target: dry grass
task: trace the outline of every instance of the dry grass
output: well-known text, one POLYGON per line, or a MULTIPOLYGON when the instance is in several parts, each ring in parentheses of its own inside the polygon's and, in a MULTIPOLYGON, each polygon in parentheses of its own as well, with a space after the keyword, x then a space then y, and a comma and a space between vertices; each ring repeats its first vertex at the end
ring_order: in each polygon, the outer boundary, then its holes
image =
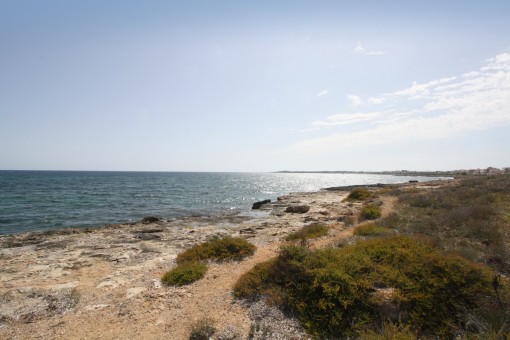
POLYGON ((397 212, 377 222, 382 226, 398 230, 402 233, 427 235, 433 239, 439 247, 449 252, 457 253, 470 260, 486 264, 498 271, 508 274, 510 273, 510 213, 510 175, 504 175, 490 177, 478 177, 461 180, 457 186, 447 186, 432 190, 402 190, 393 192, 398 198, 397 212))

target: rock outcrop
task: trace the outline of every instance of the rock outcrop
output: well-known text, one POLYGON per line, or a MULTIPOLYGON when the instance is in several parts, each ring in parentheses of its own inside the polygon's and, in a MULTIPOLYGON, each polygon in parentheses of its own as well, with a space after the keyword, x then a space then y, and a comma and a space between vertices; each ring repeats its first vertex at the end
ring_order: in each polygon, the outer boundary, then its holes
POLYGON ((146 224, 154 223, 157 222, 161 221, 161 218, 152 216, 146 216, 148 217, 144 217, 141 221, 141 223, 146 224))
POLYGON ((256 202, 253 204, 252 209, 260 209, 262 205, 266 204, 271 203, 271 200, 269 199, 267 199, 262 201, 256 202))

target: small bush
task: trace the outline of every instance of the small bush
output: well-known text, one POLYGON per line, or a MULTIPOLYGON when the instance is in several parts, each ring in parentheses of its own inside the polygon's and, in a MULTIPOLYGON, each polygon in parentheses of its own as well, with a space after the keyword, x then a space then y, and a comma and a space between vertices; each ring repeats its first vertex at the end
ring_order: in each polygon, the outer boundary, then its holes
POLYGON ((363 224, 356 227, 353 231, 354 235, 363 236, 381 236, 394 234, 394 231, 390 229, 386 228, 374 223, 366 223, 368 224, 363 224))
POLYGON ((320 223, 315 223, 310 225, 305 226, 298 231, 292 233, 287 236, 286 239, 288 241, 303 240, 317 238, 327 235, 329 230, 328 226, 320 223))
POLYGON ((378 218, 382 216, 381 208, 378 206, 369 204, 371 205, 369 205, 364 206, 361 210, 360 215, 363 220, 373 220, 378 218))
POLYGON ((212 260, 218 261, 237 260, 241 260, 246 257, 253 255, 256 249, 256 247, 251 243, 241 238, 225 237, 227 238, 215 238, 209 241, 192 247, 179 254, 176 259, 177 263, 212 260))
POLYGON ((346 199, 348 201, 363 201, 373 197, 372 193, 368 190, 364 188, 354 188, 349 194, 346 199))
POLYGON ((180 264, 176 267, 164 274, 161 280, 164 284, 180 286, 184 285, 189 284, 203 278, 207 270, 207 264, 200 262, 186 262, 180 264))
POLYGON ((191 332, 189 338, 189 340, 208 340, 215 334, 216 330, 216 329, 212 320, 206 318, 198 321, 192 326, 191 332))

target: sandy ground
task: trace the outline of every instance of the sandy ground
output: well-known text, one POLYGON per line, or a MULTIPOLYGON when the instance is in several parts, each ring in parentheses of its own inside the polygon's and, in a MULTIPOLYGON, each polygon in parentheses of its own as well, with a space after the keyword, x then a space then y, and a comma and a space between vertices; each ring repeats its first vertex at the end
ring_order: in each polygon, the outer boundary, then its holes
MULTIPOLYGON (((342 222, 347 215, 356 218, 361 204, 342 202, 348 193, 343 191, 290 194, 266 206, 258 218, 224 216, 220 218, 192 217, 177 220, 107 226, 84 231, 72 229, 50 233, 31 233, 0 237, 0 339, 187 339, 192 326, 197 320, 208 318, 214 321, 219 334, 236 334, 243 339, 247 337, 251 323, 248 306, 232 298, 232 288, 237 279, 256 264, 275 256, 285 236, 307 224, 319 221, 331 226, 330 235, 316 241, 313 246, 319 247, 334 243, 352 234, 352 228, 342 222), (160 276, 175 265, 175 256, 180 251, 215 235, 229 235, 247 238, 257 246, 256 254, 244 261, 211 265, 204 279, 183 287, 169 287, 160 284, 160 276), (310 205, 311 210, 304 214, 284 212, 286 207, 300 204, 310 205)), ((393 204, 391 198, 384 198, 383 211, 389 213, 393 204)))

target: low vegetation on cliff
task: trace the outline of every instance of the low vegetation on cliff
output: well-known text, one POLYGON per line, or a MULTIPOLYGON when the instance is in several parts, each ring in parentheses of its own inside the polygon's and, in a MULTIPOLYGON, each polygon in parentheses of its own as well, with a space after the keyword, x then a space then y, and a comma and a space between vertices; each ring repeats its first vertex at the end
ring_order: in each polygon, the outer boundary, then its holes
POLYGON ((200 262, 187 262, 179 265, 164 274, 162 278, 162 282, 168 285, 173 285, 180 286, 188 284, 203 278, 208 268, 207 264, 200 262))
POLYGON ((205 261, 209 260, 218 261, 225 261, 234 260, 238 261, 254 254, 256 247, 245 239, 233 237, 227 237, 223 238, 214 238, 204 243, 192 247, 179 254, 176 259, 177 264, 195 261, 205 261))
POLYGON ((365 237, 352 244, 313 250, 299 245, 284 245, 277 257, 257 265, 238 280, 234 288, 234 296, 252 301, 263 298, 298 317, 303 327, 313 336, 320 338, 347 337, 376 339, 380 337, 409 339, 434 337, 445 338, 469 338, 481 336, 494 339, 507 338, 510 334, 510 284, 506 276, 510 271, 508 250, 510 243, 510 176, 467 179, 457 185, 425 189, 398 187, 378 194, 398 196, 396 212, 380 219, 380 208, 372 198, 357 190, 348 201, 363 200, 365 208, 375 209, 378 213, 361 215, 361 219, 377 219, 377 221, 360 225, 354 229, 354 234, 365 237))
POLYGON ((314 223, 303 227, 297 231, 289 234, 286 238, 287 241, 294 241, 299 240, 304 241, 310 239, 318 238, 327 235, 329 231, 329 227, 327 225, 320 223, 314 223))
POLYGON ((438 247, 446 251, 458 254, 472 261, 486 264, 495 270, 506 275, 510 274, 510 175, 489 176, 465 178, 453 185, 427 190, 422 190, 398 188, 387 193, 398 197, 398 204, 394 213, 378 222, 382 226, 394 229, 403 234, 416 234, 429 236, 438 247))
POLYGON ((384 227, 381 226, 375 223, 366 223, 358 226, 354 228, 353 233, 354 235, 361 236, 378 236, 391 235, 395 234, 395 231, 391 229, 384 227))
POLYGON ((374 220, 380 218, 382 214, 381 208, 378 206, 373 204, 369 204, 364 206, 363 206, 360 213, 360 216, 362 220, 374 220))
POLYGON ((348 201, 364 201, 368 199, 373 197, 373 196, 372 192, 365 188, 354 188, 349 194, 345 200, 348 201))
POLYGON ((302 324, 312 335, 323 337, 343 335, 352 336, 366 329, 377 329, 387 322, 399 322, 407 324, 422 335, 441 335, 447 337, 485 327, 483 317, 472 324, 465 324, 475 309, 481 314, 489 313, 502 296, 508 297, 507 287, 497 292, 493 287, 494 276, 490 269, 482 265, 472 263, 456 255, 448 255, 430 245, 426 240, 403 236, 387 239, 375 239, 358 242, 354 245, 340 248, 328 248, 312 251, 307 248, 293 245, 283 247, 277 258, 258 265, 240 278, 234 289, 234 294, 241 298, 255 299, 263 294, 282 307, 296 313, 302 324))
POLYGON ((204 277, 208 267, 206 262, 210 260, 218 262, 232 260, 239 261, 254 254, 256 248, 252 243, 240 238, 226 237, 224 238, 214 238, 206 242, 194 246, 179 254, 176 259, 177 266, 164 274, 161 280, 164 284, 182 286, 196 281, 204 277))

